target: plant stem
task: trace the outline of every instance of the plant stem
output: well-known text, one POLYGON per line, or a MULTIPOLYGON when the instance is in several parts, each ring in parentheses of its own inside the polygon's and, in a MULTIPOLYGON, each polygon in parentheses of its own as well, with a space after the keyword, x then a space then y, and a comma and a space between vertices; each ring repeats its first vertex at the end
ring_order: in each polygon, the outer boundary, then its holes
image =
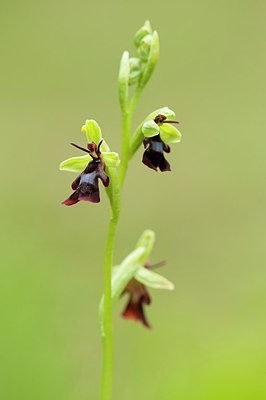
POLYGON ((129 110, 130 110, 130 114, 133 115, 134 112, 139 99, 142 93, 143 88, 142 88, 139 86, 138 86, 131 100, 129 110))
POLYGON ((123 132, 122 146, 121 157, 121 161, 119 171, 119 183, 121 188, 122 188, 125 177, 127 171, 128 161, 128 155, 129 151, 130 139, 131 121, 132 115, 131 115, 128 110, 127 112, 123 114, 122 118, 123 132))
POLYGON ((109 222, 108 232, 105 252, 104 267, 104 318, 103 323, 102 342, 103 346, 102 363, 102 372, 101 395, 101 400, 111 400, 112 386, 113 357, 113 338, 112 315, 111 277, 112 271, 113 257, 114 243, 117 224, 118 218, 112 217, 109 222))
POLYGON ((104 302, 103 309, 102 332, 102 342, 103 346, 102 363, 101 400, 111 400, 112 390, 112 377, 114 353, 113 348, 113 337, 112 314, 112 271, 114 247, 115 236, 120 210, 120 195, 127 169, 130 156, 129 152, 130 148, 131 130, 132 117, 136 106, 142 91, 142 88, 137 88, 127 109, 123 114, 122 119, 123 124, 122 141, 121 162, 119 170, 119 180, 114 176, 111 198, 112 210, 112 215, 109 222, 104 262, 104 302))
POLYGON ((119 178, 120 188, 122 188, 127 170, 129 159, 130 161, 130 148, 131 130, 132 118, 138 101, 142 92, 142 88, 138 86, 131 100, 127 110, 122 116, 122 122, 123 130, 122 141, 121 162, 119 172, 119 178))

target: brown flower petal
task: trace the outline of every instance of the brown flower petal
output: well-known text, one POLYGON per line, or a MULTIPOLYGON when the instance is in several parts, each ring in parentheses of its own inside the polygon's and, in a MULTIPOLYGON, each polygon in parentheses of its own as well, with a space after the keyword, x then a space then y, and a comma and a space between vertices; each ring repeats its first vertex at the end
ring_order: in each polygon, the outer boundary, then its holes
POLYGON ((136 321, 140 321, 142 324, 148 328, 150 328, 150 325, 145 315, 144 310, 144 304, 149 305, 151 302, 151 298, 145 286, 137 281, 134 277, 128 284, 125 289, 124 293, 129 293, 129 300, 122 314, 123 317, 127 319, 131 319, 136 321))

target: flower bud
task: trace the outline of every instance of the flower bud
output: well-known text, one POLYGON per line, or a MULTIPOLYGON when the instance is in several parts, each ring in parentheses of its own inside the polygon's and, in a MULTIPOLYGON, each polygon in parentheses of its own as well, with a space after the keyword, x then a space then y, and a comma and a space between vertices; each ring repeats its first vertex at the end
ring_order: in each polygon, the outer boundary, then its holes
POLYGON ((140 44, 137 49, 137 52, 141 60, 145 62, 148 60, 150 52, 152 41, 152 36, 153 35, 149 34, 145 36, 144 37, 141 41, 140 44))
POLYGON ((128 105, 128 87, 130 70, 129 61, 129 55, 128 51, 125 51, 122 56, 120 64, 119 74, 118 78, 119 92, 119 97, 120 105, 122 112, 126 112, 128 105))
POLYGON ((148 56, 147 61, 140 80, 139 83, 140 87, 144 87, 147 83, 150 78, 157 63, 159 58, 159 39, 158 35, 156 31, 154 31, 151 37, 147 38, 147 37, 143 39, 145 43, 145 46, 143 42, 143 44, 141 50, 142 56, 144 55, 148 56))
POLYGON ((129 85, 132 85, 138 81, 142 71, 141 68, 141 64, 140 59, 136 57, 133 57, 129 59, 130 72, 129 79, 129 85))
POLYGON ((134 39, 134 43, 137 48, 138 48, 142 39, 147 35, 152 34, 152 30, 149 21, 146 21, 144 25, 136 32, 134 39))

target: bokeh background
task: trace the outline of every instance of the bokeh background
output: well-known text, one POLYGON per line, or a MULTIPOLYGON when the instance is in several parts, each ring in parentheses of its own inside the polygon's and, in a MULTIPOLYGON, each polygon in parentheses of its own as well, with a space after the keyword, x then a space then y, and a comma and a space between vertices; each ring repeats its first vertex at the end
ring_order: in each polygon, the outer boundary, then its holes
POLYGON ((103 191, 100 205, 82 204, 69 208, 59 205, 68 195, 74 175, 57 171, 60 160, 79 153, 69 146, 70 141, 85 144, 79 128, 86 118, 94 118, 99 122, 106 138, 114 150, 119 150, 121 125, 117 94, 117 74, 121 53, 126 48, 134 55, 133 34, 149 18, 160 36, 161 56, 157 69, 139 104, 134 121, 135 126, 151 111, 162 106, 168 106, 176 111, 183 137, 183 142, 173 147, 170 157, 173 173, 155 173, 142 165, 140 150, 130 165, 123 197, 123 208, 116 244, 115 262, 119 262, 134 246, 137 239, 145 228, 154 229, 158 237, 151 261, 167 260, 167 265, 161 272, 176 284, 175 292, 152 291, 153 305, 146 311, 153 328, 150 332, 138 324, 122 320, 120 316, 125 300, 121 300, 114 309, 115 351, 114 400, 150 399, 155 400, 232 400, 266 400, 266 382, 265 199, 265 148, 266 144, 265 91, 266 87, 265 26, 265 2, 260 0, 200 1, 170 0, 164 3, 153 1, 50 1, 1 1, 0 23, 1 51, 0 75, 1 95, 1 260, 0 397, 4 400, 93 400, 98 398, 101 355, 97 311, 103 285, 103 256, 108 214, 108 204, 103 191))

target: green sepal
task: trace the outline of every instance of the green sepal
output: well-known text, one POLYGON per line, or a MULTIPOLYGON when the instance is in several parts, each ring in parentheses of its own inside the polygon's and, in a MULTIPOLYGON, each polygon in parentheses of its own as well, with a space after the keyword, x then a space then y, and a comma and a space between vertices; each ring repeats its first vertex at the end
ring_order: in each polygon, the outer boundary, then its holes
POLYGON ((157 289, 162 289, 173 290, 174 288, 174 284, 164 277, 159 274, 152 271, 146 268, 142 267, 136 271, 135 276, 134 274, 135 279, 146 286, 157 289))
POLYGON ((160 129, 158 125, 154 120, 149 120, 145 122, 142 127, 142 132, 144 136, 149 138, 157 135, 160 133, 160 129))
POLYGON ((144 134, 143 136, 142 129, 143 125, 145 122, 155 118, 158 114, 161 114, 167 117, 167 119, 171 119, 175 118, 175 114, 172 110, 167 107, 163 107, 154 111, 145 118, 142 122, 137 128, 132 137, 130 145, 130 158, 132 158, 135 153, 138 149, 142 143, 144 139, 144 134))
POLYGON ((86 156, 72 157, 67 159, 61 162, 59 166, 59 169, 63 171, 66 171, 78 173, 82 172, 86 167, 88 164, 92 159, 90 156, 91 155, 85 155, 86 156))
POLYGON ((176 128, 176 127, 168 123, 162 123, 160 126, 160 136, 163 142, 170 144, 171 143, 177 143, 181 141, 182 136, 180 132, 176 128))
POLYGON ((110 152, 110 148, 105 140, 102 140, 101 146, 100 147, 100 151, 103 152, 110 152))
POLYGON ((137 48, 138 48, 140 44, 142 39, 146 36, 153 33, 152 32, 151 26, 149 21, 146 21, 142 27, 136 32, 134 39, 134 43, 137 48))
POLYGON ((102 138, 102 136, 101 129, 99 125, 95 120, 91 119, 92 120, 86 120, 84 125, 82 126, 81 131, 82 133, 86 133, 87 140, 89 143, 92 142, 96 143, 98 145, 102 138))
POLYGON ((140 80, 139 83, 140 88, 144 88, 150 78, 157 63, 159 58, 159 39, 158 35, 156 31, 154 31, 152 35, 152 39, 151 40, 149 54, 148 59, 143 72, 140 80))
POLYGON ((124 52, 121 59, 119 73, 118 79, 119 95, 119 100, 121 109, 123 113, 127 111, 128 105, 128 89, 130 70, 129 59, 129 55, 128 51, 124 51, 124 52))
POLYGON ((136 247, 137 248, 142 247, 146 250, 145 251, 143 255, 139 260, 142 265, 144 265, 148 258, 153 248, 155 241, 155 232, 151 230, 145 230, 142 234, 137 242, 136 247))
POLYGON ((141 261, 145 252, 145 247, 138 247, 127 256, 120 265, 115 268, 112 275, 112 300, 114 301, 118 299, 131 279, 135 276, 137 270, 142 267, 141 261))
POLYGON ((105 164, 107 166, 111 168, 119 167, 120 161, 118 153, 114 152, 102 152, 102 157, 105 164))

